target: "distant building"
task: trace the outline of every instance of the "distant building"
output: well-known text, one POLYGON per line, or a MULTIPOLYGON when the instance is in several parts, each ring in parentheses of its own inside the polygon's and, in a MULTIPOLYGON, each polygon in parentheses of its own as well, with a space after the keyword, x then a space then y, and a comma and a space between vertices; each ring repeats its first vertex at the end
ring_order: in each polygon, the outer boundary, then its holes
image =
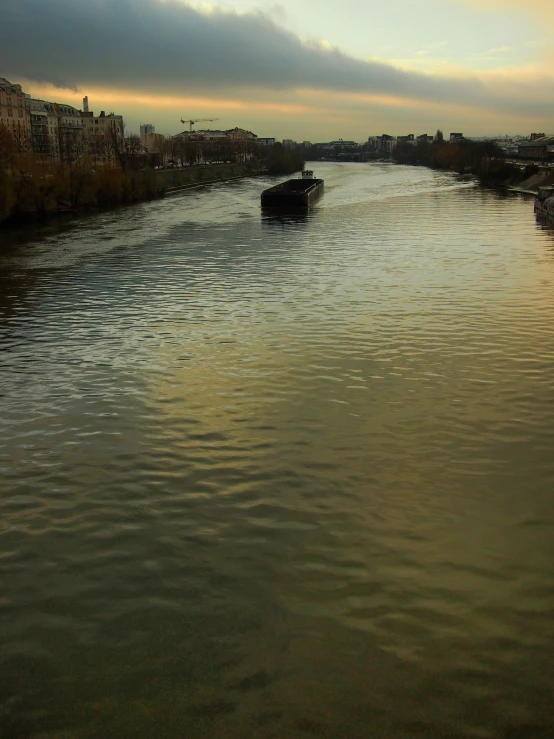
POLYGON ((393 150, 395 146, 395 140, 393 136, 387 134, 383 134, 377 137, 377 151, 383 154, 390 154, 393 150))
POLYGON ((257 140, 257 136, 250 131, 240 128, 236 127, 233 129, 228 130, 224 133, 226 133, 230 140, 242 140, 240 141, 248 140, 253 141, 257 140))
POLYGON ((378 137, 373 136, 369 136, 367 142, 366 147, 368 152, 374 153, 378 151, 378 143, 379 145, 378 137))
POLYGON ((229 141, 257 141, 258 137, 250 131, 237 127, 226 131, 218 130, 203 130, 183 131, 176 136, 191 140, 213 141, 225 139, 229 141))
MULTIPOLYGON (((191 145, 188 150, 188 159, 200 162, 222 162, 226 161, 235 162, 245 162, 253 157, 255 150, 255 145, 258 141, 258 137, 250 131, 236 127, 228 130, 197 130, 193 131, 187 130, 181 132, 174 137, 181 145, 185 142, 190 142, 191 145)), ((267 139, 268 142, 274 142, 274 139, 267 139)))
POLYGON ((398 145, 403 144, 415 145, 415 138, 414 134, 408 134, 410 135, 402 136, 398 136, 397 139, 397 143, 398 145))
POLYGON ((296 149, 297 147, 297 142, 293 140, 289 139, 284 139, 282 142, 283 147, 286 149, 296 149))
MULTIPOLYGON (((125 128, 125 124, 122 115, 117 115, 113 112, 112 112, 105 116, 106 123, 112 126, 118 131, 120 136, 124 137, 125 128)), ((103 110, 100 115, 101 119, 103 115, 103 110)))
POLYGON ((192 131, 186 130, 178 134, 175 136, 183 139, 193 141, 215 141, 228 140, 229 138, 227 132, 220 130, 194 130, 192 131))
POLYGON ((422 134, 417 136, 417 139, 416 139, 418 143, 429 143, 429 144, 433 143, 434 137, 426 134, 422 134))
POLYGON ((462 133, 452 132, 454 133, 450 133, 449 139, 451 143, 452 142, 463 140, 464 137, 462 133))
POLYGON ((141 124, 140 127, 140 134, 141 138, 144 135, 151 134, 155 133, 155 125, 153 124, 147 123, 149 124, 141 124))
POLYGON ((499 138, 493 139, 494 143, 501 149, 506 157, 516 157, 518 154, 518 143, 520 142, 515 141, 508 137, 501 137, 499 138))
POLYGON ((328 146, 333 147, 339 146, 340 147, 356 148, 360 146, 357 142, 350 140, 346 140, 340 139, 333 141, 329 142, 328 146))
POLYGON ((163 134, 152 132, 147 133, 141 133, 140 138, 140 142, 144 152, 148 154, 150 158, 150 163, 154 166, 165 166, 170 157, 171 151, 171 137, 163 134))
POLYGON ((539 161, 545 161, 554 160, 554 136, 544 136, 527 142, 523 142, 518 145, 518 156, 524 159, 539 161))
POLYGON ((124 124, 122 116, 111 113, 107 115, 102 110, 99 116, 95 116, 93 112, 84 112, 81 114, 83 122, 83 131, 86 138, 90 140, 108 140, 112 130, 114 130, 119 138, 122 138, 124 134, 124 124))
POLYGON ((273 136, 273 138, 262 137, 258 137, 256 142, 263 146, 271 146, 275 144, 276 140, 273 136))
POLYGON ((380 136, 372 136, 368 137, 367 144, 364 146, 367 152, 383 156, 389 155, 394 150, 396 143, 396 139, 392 136, 387 134, 383 134, 380 136))
POLYGON ((147 152, 151 153, 164 151, 165 146, 169 138, 163 134, 152 132, 148 133, 142 133, 140 137, 141 143, 147 152))
POLYGON ((531 133, 530 137, 530 141, 534 141, 538 139, 543 138, 545 137, 545 133, 531 133))

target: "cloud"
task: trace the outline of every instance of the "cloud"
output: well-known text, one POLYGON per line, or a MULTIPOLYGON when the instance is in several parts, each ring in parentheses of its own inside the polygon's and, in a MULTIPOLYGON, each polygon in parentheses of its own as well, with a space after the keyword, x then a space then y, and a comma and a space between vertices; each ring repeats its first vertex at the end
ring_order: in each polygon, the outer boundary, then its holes
MULTIPOLYGON (((100 86, 160 94, 228 94, 232 90, 254 99, 256 90, 277 93, 306 89, 394 96, 404 99, 451 103, 510 111, 514 106, 520 110, 522 97, 518 86, 508 85, 505 92, 475 76, 441 76, 400 69, 376 60, 365 61, 348 56, 326 42, 305 43, 261 12, 242 14, 223 11, 212 4, 201 11, 183 3, 166 0, 4 0, 0 50, 0 69, 14 78, 23 77, 68 88, 100 86)), ((534 101, 542 115, 552 115, 554 104, 542 94, 534 101)), ((530 98, 528 89, 525 98, 527 106, 530 98)))
POLYGON ((471 7, 484 12, 499 11, 503 13, 510 12, 518 12, 527 17, 531 14, 534 15, 538 22, 542 25, 546 22, 550 23, 554 22, 554 9, 551 0, 534 0, 531 4, 526 0, 457 0, 457 2, 471 7))

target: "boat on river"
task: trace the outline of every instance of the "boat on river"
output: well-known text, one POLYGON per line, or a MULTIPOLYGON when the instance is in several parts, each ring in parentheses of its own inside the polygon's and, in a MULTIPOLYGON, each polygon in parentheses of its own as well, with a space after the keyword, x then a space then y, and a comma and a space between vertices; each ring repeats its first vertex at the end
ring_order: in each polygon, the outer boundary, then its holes
POLYGON ((534 202, 534 212, 554 218, 554 186, 541 187, 534 202))
POLYGON ((324 189, 324 180, 315 178, 312 170, 304 170, 302 173, 302 178, 292 179, 274 186, 262 192, 261 199, 261 205, 268 207, 293 207, 310 208, 323 195, 324 189))

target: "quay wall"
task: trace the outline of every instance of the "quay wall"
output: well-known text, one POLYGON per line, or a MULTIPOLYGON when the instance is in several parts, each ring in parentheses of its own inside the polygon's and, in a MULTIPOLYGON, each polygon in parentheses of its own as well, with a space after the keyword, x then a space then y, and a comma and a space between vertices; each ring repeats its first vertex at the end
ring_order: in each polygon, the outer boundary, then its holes
POLYGON ((161 190, 181 187, 183 186, 200 184, 204 182, 230 179, 249 176, 257 174, 257 170, 245 164, 229 164, 227 165, 211 165, 179 168, 160 170, 156 170, 156 177, 158 186, 161 190))
POLYGON ((550 170, 541 170, 540 172, 513 186, 509 184, 509 189, 520 192, 532 194, 537 194, 541 187, 554 184, 554 173, 550 170))

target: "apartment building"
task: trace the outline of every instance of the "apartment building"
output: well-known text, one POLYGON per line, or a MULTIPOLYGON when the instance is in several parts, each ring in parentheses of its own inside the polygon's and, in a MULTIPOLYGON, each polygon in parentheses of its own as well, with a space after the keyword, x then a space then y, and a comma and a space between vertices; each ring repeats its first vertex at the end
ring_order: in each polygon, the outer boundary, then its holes
POLYGON ((98 140, 107 141, 111 134, 112 129, 120 139, 124 134, 124 124, 122 116, 111 113, 106 116, 105 111, 101 111, 99 116, 95 116, 93 112, 88 111, 81 113, 83 124, 83 133, 85 137, 90 140, 98 140))
POLYGON ((31 134, 30 117, 25 104, 25 94, 22 89, 21 85, 13 83, 0 76, 0 124, 6 127, 23 148, 27 148, 30 146, 31 134))
POLYGON ((83 115, 81 111, 69 105, 61 103, 45 101, 41 101, 52 123, 51 127, 52 133, 56 132, 57 145, 56 156, 63 156, 71 149, 75 147, 81 140, 84 132, 83 115), (54 125, 54 118, 56 122, 54 125))
POLYGON ((45 101, 31 98, 30 95, 26 95, 26 106, 30 119, 31 138, 32 150, 36 153, 43 154, 55 159, 59 158, 59 141, 58 116, 52 111, 48 110, 48 105, 45 101))

